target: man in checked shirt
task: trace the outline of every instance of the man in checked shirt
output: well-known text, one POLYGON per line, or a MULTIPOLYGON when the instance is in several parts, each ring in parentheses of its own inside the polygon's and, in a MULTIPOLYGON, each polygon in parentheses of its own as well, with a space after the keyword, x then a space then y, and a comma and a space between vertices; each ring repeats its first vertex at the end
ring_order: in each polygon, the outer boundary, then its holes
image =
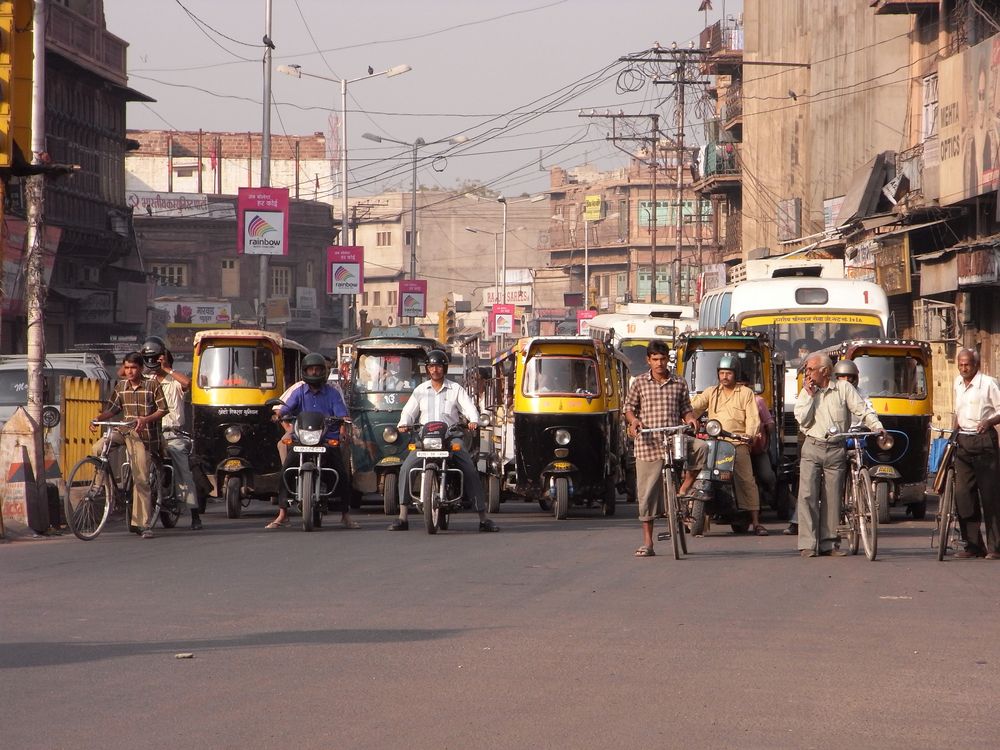
MULTIPOLYGON (((671 373, 669 367, 669 350, 665 342, 653 339, 647 347, 647 362, 651 369, 634 380, 626 399, 624 412, 630 434, 635 438, 636 478, 636 491, 643 534, 643 544, 633 553, 638 557, 654 556, 653 543, 653 520, 665 512, 663 497, 662 475, 664 452, 662 434, 644 435, 639 432, 645 428, 676 426, 683 422, 696 429, 697 423, 692 410, 688 388, 685 382, 671 373)), ((677 495, 686 495, 707 458, 707 446, 702 440, 695 439, 688 444, 688 467, 677 495)))
POLYGON ((153 538, 151 495, 149 478, 151 461, 159 461, 162 449, 161 419, 168 413, 168 406, 159 381, 143 378, 144 363, 140 353, 132 352, 124 356, 122 367, 124 378, 115 385, 108 407, 96 417, 95 421, 104 421, 119 413, 123 414, 123 421, 135 421, 135 428, 122 430, 133 478, 132 530, 143 538, 153 538))
MULTIPOLYGON (((398 428, 401 433, 406 433, 416 422, 442 421, 453 427, 463 415, 468 421, 470 430, 477 430, 479 414, 474 401, 459 384, 445 378, 448 361, 447 355, 442 350, 432 350, 427 357, 426 368, 429 379, 416 387, 402 411, 398 428)), ((467 450, 463 447, 453 453, 454 464, 463 472, 465 493, 480 517, 479 532, 497 532, 499 528, 486 514, 482 484, 475 466, 467 450)), ((410 450, 401 467, 398 486, 400 509, 400 517, 387 528, 391 531, 407 530, 410 497, 408 476, 410 468, 416 466, 418 459, 415 451, 410 450)))

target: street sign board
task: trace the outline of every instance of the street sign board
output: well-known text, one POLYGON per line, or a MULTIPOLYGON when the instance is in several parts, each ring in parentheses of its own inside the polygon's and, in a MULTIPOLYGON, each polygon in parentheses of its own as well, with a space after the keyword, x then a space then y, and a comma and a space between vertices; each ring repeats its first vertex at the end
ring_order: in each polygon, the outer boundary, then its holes
POLYGON ((327 248, 327 293, 331 295, 354 295, 363 293, 364 247, 337 247, 333 246, 327 248))
POLYGON ((427 280, 400 280, 398 291, 397 316, 402 317, 426 317, 427 280))
POLYGON ((493 305, 491 313, 493 333, 506 335, 513 333, 513 322, 515 314, 515 305, 509 304, 497 304, 493 305))
POLYGON ((590 319, 596 317, 598 311, 592 310, 579 310, 576 312, 578 335, 589 335, 590 331, 590 319))
POLYGON ((282 256, 288 254, 288 219, 289 201, 287 188, 255 187, 257 188, 239 188, 238 203, 238 253, 248 255, 261 255, 282 256))

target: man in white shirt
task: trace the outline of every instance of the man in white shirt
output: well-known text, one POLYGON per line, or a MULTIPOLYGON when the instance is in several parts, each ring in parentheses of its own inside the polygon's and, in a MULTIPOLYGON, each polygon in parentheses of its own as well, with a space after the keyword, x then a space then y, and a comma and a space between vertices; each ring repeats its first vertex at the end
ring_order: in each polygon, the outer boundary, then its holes
POLYGON ((978 353, 964 348, 957 354, 957 365, 959 373, 954 382, 955 417, 953 427, 957 432, 957 444, 955 454, 956 490, 956 504, 962 538, 965 543, 965 549, 956 553, 955 558, 969 558, 984 557, 994 560, 1000 559, 1000 495, 998 491, 998 438, 995 427, 1000 421, 1000 390, 995 379, 979 372, 980 363, 978 353), (983 520, 986 530, 986 545, 984 546, 980 524, 983 520))
MULTIPOLYGON (((462 415, 469 421, 469 430, 477 430, 479 414, 474 402, 467 392, 458 384, 445 378, 448 359, 443 351, 433 350, 429 353, 426 366, 429 379, 416 387, 402 411, 398 428, 401 433, 406 433, 414 423, 440 421, 452 426, 457 424, 462 415)), ((482 485, 476 468, 467 450, 452 451, 452 460, 463 473, 466 496, 472 503, 480 518, 479 532, 494 532, 500 529, 486 515, 482 485)), ((399 518, 388 528, 393 531, 407 530, 410 497, 408 476, 410 468, 415 467, 419 460, 415 451, 409 451, 400 470, 398 486, 400 510, 399 518)))

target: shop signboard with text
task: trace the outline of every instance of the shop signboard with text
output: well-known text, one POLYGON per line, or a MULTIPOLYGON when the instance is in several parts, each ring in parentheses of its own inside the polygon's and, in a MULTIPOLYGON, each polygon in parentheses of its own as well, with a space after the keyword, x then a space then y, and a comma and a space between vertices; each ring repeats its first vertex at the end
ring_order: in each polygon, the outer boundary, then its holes
POLYGON ((258 188, 239 188, 238 203, 238 253, 248 255, 284 256, 288 254, 288 221, 289 201, 287 188, 256 187, 258 188))
POLYGON ((359 246, 338 247, 334 246, 327 248, 327 293, 331 295, 354 295, 363 293, 364 248, 359 246))
POLYGON ((492 333, 499 335, 513 334, 513 322, 515 315, 515 305, 511 304, 494 304, 491 311, 492 333))
POLYGON ((577 324, 577 329, 578 335, 590 335, 590 319, 596 317, 598 311, 592 310, 579 310, 576 312, 577 324))
POLYGON ((417 318, 426 316, 427 280, 400 280, 397 298, 398 299, 397 312, 398 317, 412 317, 417 318))

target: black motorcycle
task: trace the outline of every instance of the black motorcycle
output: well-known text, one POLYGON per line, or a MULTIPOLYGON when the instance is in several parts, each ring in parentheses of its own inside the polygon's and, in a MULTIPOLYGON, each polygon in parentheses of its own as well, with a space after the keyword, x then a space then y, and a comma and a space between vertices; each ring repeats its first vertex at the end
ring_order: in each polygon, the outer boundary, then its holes
POLYGON ((733 531, 739 534, 745 533, 750 529, 751 519, 749 511, 741 510, 737 507, 734 477, 736 446, 733 442, 742 443, 749 442, 746 438, 723 430, 719 420, 708 420, 705 425, 705 433, 699 436, 708 445, 708 455, 705 466, 697 476, 693 488, 696 497, 690 501, 689 515, 692 535, 703 536, 709 518, 719 523, 730 524, 733 531))
POLYGON ((298 505, 302 514, 304 531, 311 531, 322 526, 322 519, 327 510, 327 500, 335 491, 341 478, 334 468, 322 465, 325 457, 340 449, 340 438, 326 438, 326 433, 332 428, 338 428, 346 421, 341 418, 324 416, 321 412, 302 412, 294 419, 294 430, 291 436, 284 438, 290 449, 299 459, 297 464, 283 470, 283 479, 290 498, 290 504, 298 505))
POLYGON ((409 470, 410 493, 418 509, 423 513, 428 534, 435 534, 439 530, 447 530, 450 514, 461 510, 465 504, 464 474, 454 466, 454 454, 462 450, 464 430, 458 426, 450 428, 443 422, 430 422, 421 426, 414 425, 417 435, 414 446, 419 463, 409 470))

